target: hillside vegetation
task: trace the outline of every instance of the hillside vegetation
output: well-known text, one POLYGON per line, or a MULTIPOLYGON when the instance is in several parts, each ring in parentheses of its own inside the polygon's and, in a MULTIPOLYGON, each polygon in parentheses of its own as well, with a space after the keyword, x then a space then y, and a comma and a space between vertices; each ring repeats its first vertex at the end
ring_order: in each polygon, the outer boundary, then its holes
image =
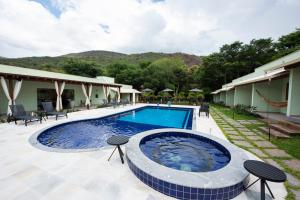
POLYGON ((203 89, 205 94, 209 94, 212 91, 220 88, 223 84, 231 82, 234 79, 252 72, 255 68, 295 51, 300 49, 300 29, 296 29, 294 32, 284 35, 275 42, 272 38, 254 39, 247 44, 237 41, 230 44, 223 45, 218 52, 213 53, 204 57, 180 53, 175 53, 171 54, 150 52, 138 54, 125 54, 107 51, 90 51, 78 53, 73 53, 56 57, 31 57, 11 59, 0 57, 0 63, 11 65, 66 73, 90 77, 94 77, 100 75, 115 77, 116 82, 133 85, 137 89, 149 88, 154 89, 156 93, 166 88, 174 89, 176 94, 188 95, 187 91, 195 87, 203 89))
POLYGON ((49 56, 41 57, 35 57, 13 58, 8 58, 0 57, 0 63, 4 64, 17 66, 30 68, 39 69, 50 71, 56 71, 64 72, 63 68, 64 64, 72 60, 89 61, 97 63, 96 67, 101 68, 106 67, 111 64, 117 63, 132 64, 138 64, 146 62, 152 62, 159 59, 164 58, 179 58, 183 59, 186 65, 190 67, 201 64, 202 57, 187 54, 179 53, 170 54, 149 52, 148 53, 134 54, 128 54, 130 55, 115 52, 107 51, 86 51, 88 52, 72 53, 55 57, 47 57, 49 56))

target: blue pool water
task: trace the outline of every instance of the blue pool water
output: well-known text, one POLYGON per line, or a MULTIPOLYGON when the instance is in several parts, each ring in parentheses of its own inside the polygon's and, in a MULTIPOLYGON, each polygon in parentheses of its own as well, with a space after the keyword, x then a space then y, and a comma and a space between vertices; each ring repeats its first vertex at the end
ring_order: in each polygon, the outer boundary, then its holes
POLYGON ((122 135, 131 136, 144 131, 161 128, 179 128, 192 129, 192 123, 193 109, 185 108, 171 108, 161 107, 147 106, 141 108, 101 118, 71 122, 53 127, 42 132, 37 138, 40 143, 53 148, 68 149, 91 149, 105 146, 107 139, 113 135, 122 135))
POLYGON ((214 141, 204 137, 199 136, 186 133, 179 133, 173 132, 167 133, 166 132, 147 136, 141 140, 140 145, 141 150, 147 157, 156 162, 167 167, 179 170, 191 172, 205 172, 218 170, 228 164, 230 160, 230 154, 227 149, 218 143, 214 141))

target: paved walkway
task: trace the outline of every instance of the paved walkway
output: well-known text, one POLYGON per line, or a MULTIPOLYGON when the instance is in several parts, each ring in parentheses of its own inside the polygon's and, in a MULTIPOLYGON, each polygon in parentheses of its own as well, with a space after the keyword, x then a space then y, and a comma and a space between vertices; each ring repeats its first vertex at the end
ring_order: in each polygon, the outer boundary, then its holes
MULTIPOLYGON (((285 171, 287 175, 289 187, 293 189, 292 192, 295 196, 299 195, 300 191, 300 179, 290 173, 294 171, 295 173, 300 172, 300 160, 296 159, 267 140, 265 135, 260 131, 256 129, 248 128, 247 126, 251 127, 251 125, 264 125, 264 123, 257 120, 234 120, 228 117, 218 110, 213 108, 212 113, 213 117, 230 141, 244 149, 248 150, 266 162, 275 166, 285 171)), ((300 199, 300 195, 299 197, 294 199, 300 199)))
MULTIPOLYGON (((42 124, 36 123, 32 123, 25 127, 24 125, 4 124, 0 124, 0 200, 34 200, 38 199, 47 200, 78 200, 84 199, 89 200, 130 200, 134 199, 143 200, 157 200, 161 199, 166 200, 171 198, 156 191, 144 184, 132 174, 126 163, 122 165, 117 154, 113 156, 110 162, 106 161, 113 148, 109 147, 103 147, 96 151, 76 153, 62 153, 42 151, 31 146, 28 141, 29 137, 37 131, 53 125, 78 119, 82 119, 99 117, 143 106, 144 104, 132 106, 120 107, 115 109, 111 108, 104 108, 70 113, 68 119, 62 118, 57 121, 50 119, 42 124)), ((226 139, 224 135, 213 119, 196 115, 196 130, 202 132, 226 139)), ((259 193, 260 189, 259 184, 255 184, 250 189, 236 197, 235 200, 254 200, 259 198, 259 193)), ((270 184, 277 199, 283 199, 286 195, 286 191, 283 184, 271 183, 270 184)), ((248 153, 249 159, 259 159, 252 154, 248 153)), ((250 176, 251 181, 255 180, 255 176, 250 176)), ((224 123, 229 124, 220 117, 224 123)), ((194 113, 198 113, 197 109, 194 113)), ((267 199, 271 199, 269 195, 267 199)), ((234 129, 235 132, 240 133, 234 129)))

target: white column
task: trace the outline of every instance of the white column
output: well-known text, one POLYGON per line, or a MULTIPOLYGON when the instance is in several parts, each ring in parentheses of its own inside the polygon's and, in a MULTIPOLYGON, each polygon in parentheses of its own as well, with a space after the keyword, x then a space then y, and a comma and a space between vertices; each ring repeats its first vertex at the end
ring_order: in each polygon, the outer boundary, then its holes
POLYGON ((120 87, 118 87, 118 97, 117 101, 120 102, 120 97, 121 99, 120 95, 121 95, 120 91, 120 87))
POLYGON ((254 106, 254 102, 255 88, 255 83, 253 83, 252 86, 251 101, 251 106, 253 107, 254 106))
POLYGON ((135 97, 135 92, 133 92, 133 103, 134 105, 136 101, 134 100, 136 100, 135 97))

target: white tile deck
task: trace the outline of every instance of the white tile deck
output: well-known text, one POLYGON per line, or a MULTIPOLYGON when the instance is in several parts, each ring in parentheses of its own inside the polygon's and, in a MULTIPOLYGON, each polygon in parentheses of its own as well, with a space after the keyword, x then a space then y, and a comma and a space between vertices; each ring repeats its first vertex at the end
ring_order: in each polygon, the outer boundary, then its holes
MULTIPOLYGON (((4 124, 0 124, 0 199, 10 200, 11 199, 33 200, 38 199, 72 200, 79 199, 91 200, 95 199, 99 200, 124 200, 139 199, 143 200, 173 199, 152 189, 137 179, 131 172, 126 164, 122 165, 116 153, 108 163, 107 159, 113 148, 107 147, 103 148, 97 151, 74 153, 66 153, 48 152, 37 149, 29 144, 28 139, 34 132, 51 125, 68 121, 93 117, 97 117, 143 106, 143 104, 138 105, 116 108, 106 108, 70 113, 68 119, 61 118, 57 121, 50 119, 42 124, 36 123, 32 123, 25 127, 24 125, 4 124)), ((196 116, 196 128, 198 131, 208 133, 223 139, 226 139, 222 132, 218 127, 212 118, 200 117, 196 116)), ((256 184, 250 189, 236 197, 237 200, 251 199, 259 199, 259 184, 256 184)), ((276 198, 277 199, 284 199, 286 192, 283 184, 273 183, 269 183, 276 198)), ((249 154, 250 159, 259 159, 250 154, 249 154)), ((250 178, 255 181, 255 176, 250 178)))

